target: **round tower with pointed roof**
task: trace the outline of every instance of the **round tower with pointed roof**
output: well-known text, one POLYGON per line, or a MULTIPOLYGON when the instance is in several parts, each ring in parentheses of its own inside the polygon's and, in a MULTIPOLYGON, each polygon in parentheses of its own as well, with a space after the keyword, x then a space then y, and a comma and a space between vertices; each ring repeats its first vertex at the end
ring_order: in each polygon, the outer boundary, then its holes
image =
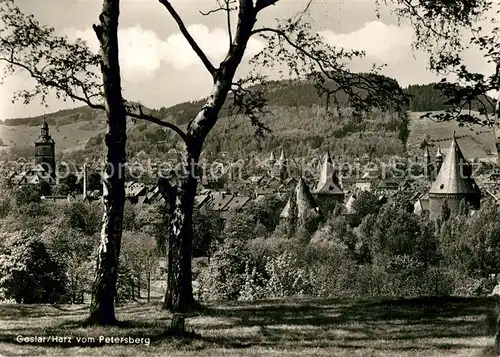
POLYGON ((314 192, 313 192, 324 213, 331 213, 337 202, 338 203, 343 203, 345 197, 339 177, 339 176, 329 152, 327 150, 320 174, 318 183, 314 192))
POLYGON ((449 209, 452 216, 458 212, 461 200, 465 200, 473 209, 479 209, 480 204, 481 192, 476 182, 472 176, 472 169, 470 164, 466 161, 454 135, 447 154, 443 162, 436 179, 433 183, 429 192, 430 214, 430 219, 436 219, 441 217, 443 205, 446 204, 449 209))
POLYGON ((35 142, 35 165, 41 165, 51 176, 55 177, 55 141, 51 138, 48 125, 45 120, 42 126, 40 135, 35 142))

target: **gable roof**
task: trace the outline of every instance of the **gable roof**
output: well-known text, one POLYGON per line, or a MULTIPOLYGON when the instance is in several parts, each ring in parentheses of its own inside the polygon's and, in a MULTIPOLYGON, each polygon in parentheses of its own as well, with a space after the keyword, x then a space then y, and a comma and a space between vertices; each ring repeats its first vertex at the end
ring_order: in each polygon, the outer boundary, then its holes
POLYGON ((211 201, 206 204, 207 209, 220 211, 224 210, 228 203, 232 200, 234 196, 231 194, 221 193, 223 194, 215 194, 211 196, 211 201))
POLYGON ((226 205, 225 209, 232 210, 238 210, 242 208, 249 202, 251 198, 246 196, 234 196, 232 200, 226 205))
POLYGON ((203 205, 210 199, 210 195, 206 194, 202 195, 199 195, 195 196, 195 206, 196 208, 200 208, 203 205))

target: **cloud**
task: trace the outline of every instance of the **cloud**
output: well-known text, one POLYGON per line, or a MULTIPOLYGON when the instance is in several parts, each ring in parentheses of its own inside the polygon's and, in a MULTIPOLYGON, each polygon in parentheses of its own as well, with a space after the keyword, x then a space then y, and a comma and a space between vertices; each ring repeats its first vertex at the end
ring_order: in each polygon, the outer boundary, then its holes
POLYGON ((398 58, 406 58, 411 50, 410 48, 413 36, 413 32, 410 26, 405 26, 387 25, 380 21, 367 22, 362 28, 349 33, 341 34, 330 31, 321 31, 319 33, 325 40, 329 44, 351 50, 365 50, 366 56, 378 61, 387 62, 391 60, 393 61, 398 58))
MULTIPOLYGON (((120 63, 123 77, 126 81, 137 82, 153 79, 163 63, 173 66, 177 70, 186 70, 193 66, 202 66, 201 62, 181 33, 173 33, 165 39, 160 39, 154 31, 142 28, 139 24, 132 27, 120 29, 118 34, 119 42, 120 63)), ((198 24, 188 25, 188 30, 206 54, 214 63, 222 60, 228 49, 229 38, 225 31, 220 28, 210 29, 204 25, 198 24)), ((85 30, 67 29, 63 31, 71 39, 80 38, 86 41, 90 48, 96 53, 99 49, 99 45, 93 30, 89 28, 85 30)), ((263 43, 256 39, 251 39, 248 44, 246 54, 247 58, 257 53, 263 48, 263 43)))

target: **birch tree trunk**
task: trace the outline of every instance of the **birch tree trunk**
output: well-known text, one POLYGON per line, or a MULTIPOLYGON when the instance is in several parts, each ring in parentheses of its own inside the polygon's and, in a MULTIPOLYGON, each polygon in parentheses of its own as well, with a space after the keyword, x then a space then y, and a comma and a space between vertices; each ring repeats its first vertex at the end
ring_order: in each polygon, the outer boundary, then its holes
POLYGON ((211 94, 201 110, 188 126, 186 136, 186 149, 184 166, 186 176, 175 186, 171 186, 168 190, 165 186, 161 192, 168 192, 166 199, 169 203, 170 207, 171 220, 168 228, 169 246, 167 260, 167 286, 163 307, 174 312, 186 312, 194 309, 197 305, 193 297, 192 284, 192 219, 194 202, 199 174, 199 160, 205 139, 217 121, 219 113, 231 88, 236 71, 242 59, 256 19, 257 11, 252 0, 239 0, 238 23, 235 37, 225 58, 214 75, 214 83, 211 94))
POLYGON ((121 83, 118 53, 118 38, 119 0, 104 0, 99 25, 94 25, 94 29, 100 42, 101 50, 101 67, 105 105, 107 117, 107 132, 105 138, 105 142, 107 149, 107 166, 103 178, 103 198, 104 212, 102 221, 101 240, 98 250, 95 279, 92 289, 92 297, 89 320, 94 323, 105 325, 116 323, 115 306, 118 267, 122 235, 123 213, 125 197, 124 180, 124 174, 126 135, 126 112, 121 90, 121 83))
POLYGON ((184 165, 186 169, 186 177, 181 180, 178 185, 170 187, 163 192, 167 192, 171 219, 168 228, 168 249, 167 264, 168 268, 167 275, 167 287, 163 307, 175 312, 186 312, 195 308, 195 303, 192 290, 192 218, 197 182, 197 167, 199 154, 192 152, 188 154, 184 165))

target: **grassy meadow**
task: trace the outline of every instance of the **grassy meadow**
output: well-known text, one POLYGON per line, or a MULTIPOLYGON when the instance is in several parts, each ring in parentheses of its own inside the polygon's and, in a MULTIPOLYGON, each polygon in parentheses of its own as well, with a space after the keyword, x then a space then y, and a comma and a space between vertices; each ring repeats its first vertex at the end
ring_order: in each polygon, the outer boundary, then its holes
POLYGON ((495 140, 494 134, 491 128, 479 125, 475 125, 459 126, 457 122, 438 122, 420 117, 425 112, 412 112, 410 115, 410 135, 408 141, 408 146, 413 148, 418 147, 427 136, 429 142, 435 146, 434 151, 439 147, 446 150, 449 146, 454 131, 456 131, 457 140, 466 158, 489 158, 496 157, 495 140))
POLYGON ((496 305, 496 298, 427 298, 390 300, 378 299, 316 299, 296 298, 291 299, 250 302, 216 303, 207 304, 203 312, 191 315, 186 319, 187 334, 183 337, 174 337, 167 331, 171 316, 160 309, 158 303, 138 303, 119 305, 117 312, 121 323, 120 328, 87 327, 84 322, 88 309, 88 305, 0 305, 0 355, 5 356, 335 356, 343 357, 360 356, 384 356, 393 357, 416 356, 492 356, 493 334, 492 311, 496 305), (49 336, 70 337, 72 341, 64 343, 20 343, 15 340, 20 336, 49 336), (146 347, 146 340, 139 345, 99 343, 99 336, 149 338, 151 344, 146 347), (95 338, 95 343, 78 343, 76 337, 95 338))

